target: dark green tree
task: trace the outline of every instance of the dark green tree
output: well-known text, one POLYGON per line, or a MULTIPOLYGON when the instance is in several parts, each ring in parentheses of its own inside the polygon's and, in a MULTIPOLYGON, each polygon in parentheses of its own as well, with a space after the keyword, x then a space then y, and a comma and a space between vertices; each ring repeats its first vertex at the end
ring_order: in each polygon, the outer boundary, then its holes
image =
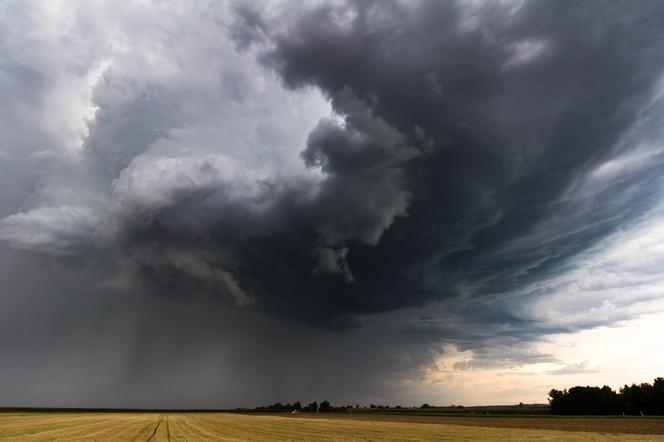
POLYGON ((664 415, 664 378, 659 377, 654 380, 653 386, 652 397, 652 414, 659 415, 664 415))

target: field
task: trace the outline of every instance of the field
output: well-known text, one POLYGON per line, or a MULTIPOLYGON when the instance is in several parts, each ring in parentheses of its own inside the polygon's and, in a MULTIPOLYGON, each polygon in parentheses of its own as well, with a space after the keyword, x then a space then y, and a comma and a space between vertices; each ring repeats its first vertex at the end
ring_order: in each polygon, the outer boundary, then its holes
POLYGON ((349 416, 337 414, 322 415, 249 415, 225 413, 210 413, 58 412, 0 412, 0 440, 22 441, 27 440, 169 441, 242 440, 267 441, 294 440, 396 440, 405 441, 428 440, 455 440, 527 441, 534 440, 566 441, 599 440, 631 441, 642 440, 664 440, 664 419, 598 418, 495 418, 357 415, 349 416))

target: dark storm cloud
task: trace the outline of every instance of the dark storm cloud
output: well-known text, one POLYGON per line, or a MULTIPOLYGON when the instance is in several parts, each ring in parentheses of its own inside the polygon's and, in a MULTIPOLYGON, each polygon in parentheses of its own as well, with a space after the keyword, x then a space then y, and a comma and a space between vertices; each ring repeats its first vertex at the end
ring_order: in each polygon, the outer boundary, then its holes
MULTIPOLYGON (((99 187, 112 186, 110 211, 96 215, 79 204, 22 212, 4 219, 3 237, 19 248, 51 251, 65 255, 86 248, 75 243, 91 236, 100 217, 112 218, 111 232, 142 277, 171 289, 219 291, 235 302, 313 322, 347 323, 344 317, 417 305, 467 292, 474 296, 508 292, 553 271, 563 262, 650 206, 645 190, 625 204, 602 204, 591 212, 584 209, 610 192, 615 200, 634 185, 610 181, 602 191, 577 202, 573 188, 594 168, 633 145, 620 146, 621 137, 638 121, 651 98, 663 65, 660 4, 647 2, 635 9, 619 4, 609 10, 601 4, 563 5, 546 2, 516 4, 398 3, 351 2, 338 5, 322 4, 287 14, 239 4, 231 34, 243 49, 258 43, 262 62, 277 71, 288 87, 317 86, 327 94, 338 118, 324 118, 311 130, 300 160, 309 168, 321 170, 319 176, 274 176, 212 154, 168 159, 146 153, 158 140, 169 140, 172 132, 191 125, 212 102, 199 98, 180 83, 138 79, 134 74, 110 71, 96 89, 94 101, 98 108, 83 147, 85 166, 100 172, 99 187)), ((658 168, 653 166, 636 184, 656 179, 658 168)), ((232 89, 237 77, 223 73, 232 89)))
MULTIPOLYGON (((271 401, 355 398, 374 401, 410 398, 397 381, 420 379, 449 343, 473 355, 453 367, 462 370, 557 362, 556 357, 533 348, 543 336, 608 325, 639 315, 633 305, 658 296, 653 290, 625 298, 611 293, 635 282, 619 272, 621 255, 599 258, 592 250, 621 241, 619 231, 656 217, 663 177, 661 78, 664 66, 664 6, 659 2, 620 3, 351 1, 310 4, 287 2, 272 4, 236 3, 231 15, 223 8, 171 8, 168 4, 83 7, 67 35, 66 45, 82 48, 60 59, 57 44, 39 33, 28 51, 20 51, 20 28, 39 29, 40 14, 15 5, 0 24, 10 30, 2 38, 1 112, 0 185, 0 238, 3 281, 12 293, 3 296, 1 350, 1 372, 32 390, 0 383, 11 402, 53 404, 42 392, 87 404, 144 406, 237 406, 271 401), (90 92, 71 103, 72 85, 89 84, 90 92), (87 371, 82 386, 68 373, 87 371), (558 297, 567 292, 583 294, 570 301, 558 297), (178 380, 177 394, 166 392, 178 380)), ((659 266, 659 257, 644 256, 637 274, 659 266)), ((588 370, 583 363, 558 370, 588 370)))
POLYGON ((643 109, 648 107, 663 67, 661 4, 648 2, 636 8, 620 3, 611 8, 597 2, 571 6, 548 2, 502 5, 489 3, 478 6, 448 2, 398 3, 350 2, 340 5, 325 4, 274 17, 260 17, 261 12, 241 4, 234 33, 243 47, 256 39, 251 35, 266 35, 269 41, 260 58, 277 71, 289 87, 318 86, 329 96, 332 106, 345 122, 324 119, 312 131, 302 157, 307 165, 320 167, 324 175, 319 191, 292 216, 301 222, 289 223, 286 231, 263 242, 239 280, 258 267, 267 268, 265 282, 250 276, 259 304, 262 297, 292 298, 303 317, 332 316, 398 308, 456 294, 460 286, 470 284, 475 295, 509 291, 539 277, 649 207, 648 181, 656 179, 658 166, 637 179, 644 190, 629 202, 619 199, 628 186, 612 182, 604 191, 577 202, 569 191, 591 170, 632 145, 620 146, 621 137, 641 118, 643 109), (321 267, 345 274, 346 283, 323 275, 310 276, 312 245, 301 239, 315 236, 320 248, 333 247, 339 266, 330 265, 330 251, 320 253, 321 267), (609 191, 620 204, 597 204, 609 191), (559 219, 557 227, 537 233, 550 219, 559 219), (584 209, 587 204, 600 205, 591 212, 584 209), (280 260, 277 271, 267 263, 280 260), (298 224, 303 230, 287 231, 298 224))
POLYGON ((398 401, 390 386, 395 377, 414 377, 413 367, 429 362, 439 351, 431 349, 428 338, 411 343, 397 328, 377 324, 352 334, 343 334, 250 313, 230 310, 213 297, 192 293, 182 296, 152 290, 146 286, 134 286, 132 291, 117 291, 104 288, 88 289, 105 274, 93 266, 80 264, 65 266, 38 255, 23 254, 17 257, 0 256, 0 278, 14 289, 0 299, 0 349, 0 371, 9 382, 0 382, 1 404, 7 406, 172 407, 223 407, 254 406, 268 402, 330 400, 338 404, 353 400, 362 403, 383 400, 398 401), (43 278, 25 278, 23 272, 28 267, 39 273, 43 278), (338 352, 338 346, 343 347, 343 358, 338 352))
MULTIPOLYGON (((361 295, 366 286, 356 281, 347 263, 348 243, 353 242, 371 247, 378 244, 383 233, 397 217, 405 217, 410 193, 405 188, 402 165, 422 154, 420 150, 409 143, 407 137, 380 119, 348 92, 334 99, 338 108, 343 108, 346 120, 343 124, 333 118, 322 119, 311 132, 301 160, 309 167, 320 167, 323 179, 251 176, 251 171, 235 172, 235 163, 212 156, 189 159, 135 161, 124 169, 114 184, 114 211, 118 214, 125 248, 149 279, 185 291, 198 281, 209 289, 235 293, 239 304, 246 304, 245 297, 259 309, 295 316, 306 321, 331 321, 335 324, 348 323, 346 315, 373 311, 374 294, 361 295)), ((378 311, 391 306, 377 306, 378 311)))
MULTIPOLYGON (((508 292, 553 272, 572 257, 652 205, 648 189, 660 174, 657 161, 641 175, 583 188, 594 168, 636 146, 623 138, 642 118, 651 101, 664 63, 660 27, 663 8, 649 1, 634 9, 620 3, 609 9, 602 4, 562 5, 548 2, 470 4, 447 2, 399 3, 350 2, 297 8, 259 8, 239 3, 230 32, 242 49, 258 45, 259 58, 291 88, 318 86, 328 97, 337 117, 325 117, 312 128, 299 160, 314 173, 280 174, 214 151, 177 155, 157 146, 174 142, 171 135, 192 125, 216 107, 214 100, 190 91, 179 77, 143 78, 121 66, 107 72, 95 90, 96 113, 83 146, 83 167, 98 171, 92 185, 112 190, 106 210, 92 212, 81 202, 16 214, 3 220, 2 237, 17 248, 43 250, 66 255, 78 250, 75 238, 88 239, 100 230, 136 265, 134 274, 173 290, 218 291, 237 303, 315 323, 347 323, 346 317, 419 305, 465 293, 471 297, 508 292), (600 204, 608 193, 614 202, 600 204)), ((222 69, 224 97, 247 101, 251 84, 222 69)))

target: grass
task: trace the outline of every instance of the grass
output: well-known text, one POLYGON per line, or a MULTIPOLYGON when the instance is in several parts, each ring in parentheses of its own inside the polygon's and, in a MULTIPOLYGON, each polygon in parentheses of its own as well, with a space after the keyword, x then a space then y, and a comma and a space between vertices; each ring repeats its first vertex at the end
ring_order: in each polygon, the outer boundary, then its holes
POLYGON ((258 441, 315 440, 359 441, 368 440, 376 441, 389 440, 411 441, 426 440, 447 440, 462 441, 466 440, 517 441, 543 440, 556 441, 613 440, 617 441, 664 440, 664 434, 623 434, 609 433, 602 429, 603 424, 596 426, 597 431, 560 431, 536 428, 503 428, 480 425, 487 420, 475 420, 481 424, 458 424, 446 423, 443 418, 438 422, 403 421, 408 417, 401 417, 400 421, 391 421, 388 416, 380 420, 358 417, 338 418, 321 416, 307 417, 295 417, 271 415, 248 415, 224 413, 185 413, 181 412, 163 413, 111 413, 5 412, 0 414, 0 440, 22 441, 33 440, 45 441, 50 440, 123 441, 127 440, 158 441, 252 440, 258 441))

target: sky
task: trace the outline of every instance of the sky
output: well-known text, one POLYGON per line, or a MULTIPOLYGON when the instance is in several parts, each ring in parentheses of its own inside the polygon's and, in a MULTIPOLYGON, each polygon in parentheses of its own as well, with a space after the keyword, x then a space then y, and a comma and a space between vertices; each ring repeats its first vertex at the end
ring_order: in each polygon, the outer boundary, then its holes
POLYGON ((664 166, 664 3, 657 1, 407 1, 403 0, 277 1, 4 1, 0 2, 0 406, 231 408, 282 402, 328 400, 335 404, 449 405, 545 403, 550 388, 650 382, 664 371, 664 166))

